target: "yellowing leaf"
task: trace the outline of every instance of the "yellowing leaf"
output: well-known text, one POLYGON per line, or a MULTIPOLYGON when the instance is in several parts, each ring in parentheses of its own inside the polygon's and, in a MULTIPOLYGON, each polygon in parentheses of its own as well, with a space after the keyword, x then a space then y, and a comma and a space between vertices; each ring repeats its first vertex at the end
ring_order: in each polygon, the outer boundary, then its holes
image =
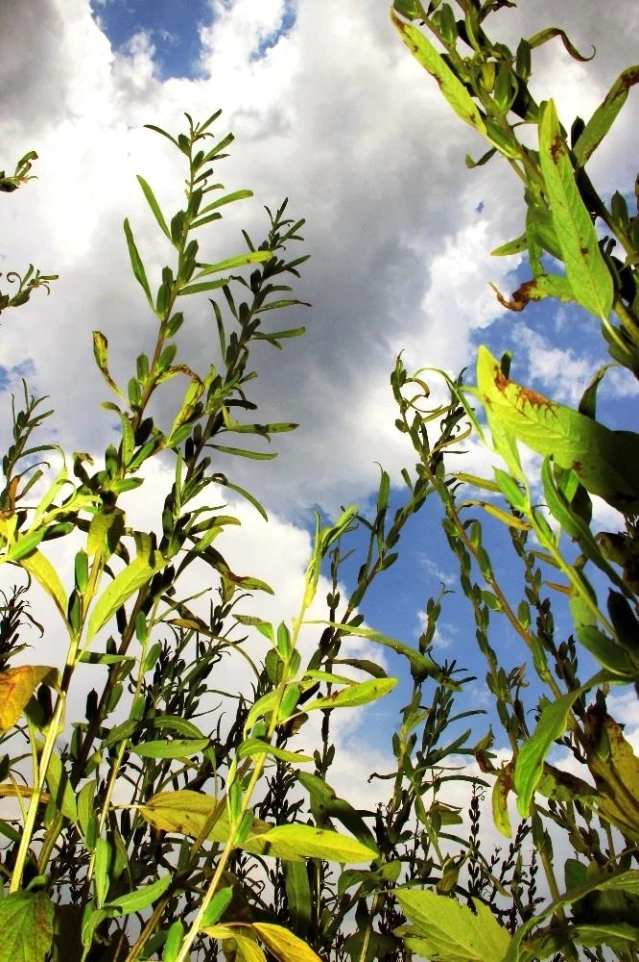
POLYGON ((279 962, 321 962, 319 956, 302 940, 288 930, 278 925, 266 923, 254 923, 251 927, 258 935, 269 951, 279 962))
POLYGON ((68 602, 64 588, 55 569, 47 557, 39 551, 34 551, 31 555, 20 560, 20 565, 34 577, 53 600, 66 621, 68 602))
MULTIPOLYGON (((145 804, 138 807, 140 814, 158 830, 183 834, 198 837, 202 832, 206 823, 212 816, 218 806, 218 800, 210 796, 189 790, 180 790, 173 792, 158 793, 145 804)), ((261 836, 270 830, 271 825, 258 819, 254 819, 251 833, 240 847, 245 850, 254 854, 263 854, 265 847, 261 842, 261 836)), ((230 829, 226 807, 224 800, 220 808, 220 813, 207 835, 207 839, 226 844, 229 837, 230 829)))
POLYGON ((441 896, 429 891, 399 888, 394 891, 404 913, 410 922, 410 926, 396 930, 396 934, 419 937, 420 949, 429 958, 441 958, 449 962, 504 962, 511 940, 508 931, 499 924, 490 910, 479 900, 473 899, 476 915, 470 909, 447 896, 441 896))
POLYGON ((305 857, 317 858, 340 863, 353 863, 370 862, 379 856, 378 852, 354 839, 334 831, 301 824, 277 825, 259 836, 259 844, 264 846, 263 853, 285 859, 305 857))
POLYGON ((26 706, 39 684, 45 680, 51 684, 55 684, 57 680, 57 670, 48 666, 22 666, 0 673, 0 731, 7 731, 16 724, 26 706))
POLYGON ((267 962, 263 951, 248 933, 254 927, 247 925, 236 926, 237 925, 214 925, 205 927, 201 930, 215 939, 225 942, 232 939, 236 949, 236 962, 267 962))
POLYGON ((304 711, 308 712, 315 709, 329 709, 337 707, 356 707, 368 704, 384 696, 395 688, 398 678, 386 678, 376 678, 353 684, 346 688, 342 689, 327 696, 313 701, 304 706, 304 711))
POLYGON ((543 456, 552 457, 555 463, 566 470, 574 470, 581 484, 591 493, 599 495, 619 510, 629 513, 639 510, 639 441, 633 432, 614 431, 571 408, 557 403, 507 378, 501 371, 498 362, 483 345, 478 352, 477 379, 480 396, 486 407, 489 422, 494 435, 496 427, 543 456))

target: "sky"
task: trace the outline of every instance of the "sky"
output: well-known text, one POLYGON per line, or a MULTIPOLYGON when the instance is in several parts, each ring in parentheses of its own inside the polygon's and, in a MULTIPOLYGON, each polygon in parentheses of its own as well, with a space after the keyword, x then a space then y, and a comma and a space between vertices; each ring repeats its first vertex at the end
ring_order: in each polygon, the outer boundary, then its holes
MULTIPOLYGON (((559 400, 574 403, 605 356, 594 320, 568 306, 544 305, 514 316, 497 304, 488 282, 509 293, 526 275, 517 257, 493 259, 488 252, 521 232, 524 211, 519 184, 502 161, 467 171, 463 156, 484 153, 479 137, 452 114, 434 83, 410 56, 392 28, 386 2, 322 0, 24 0, 19 4, 0 3, 0 165, 8 168, 29 149, 38 150, 37 180, 3 199, 0 208, 0 270, 34 264, 61 275, 48 299, 41 293, 12 316, 4 315, 0 336, 1 438, 9 431, 9 398, 27 375, 31 392, 48 395, 55 410, 55 441, 67 451, 101 452, 114 437, 112 418, 98 407, 109 393, 93 363, 91 331, 99 328, 109 339, 112 370, 126 381, 131 361, 151 337, 150 319, 128 263, 121 223, 128 215, 151 275, 156 278, 168 252, 136 182, 138 172, 150 182, 163 208, 178 208, 182 176, 177 151, 142 126, 148 122, 177 133, 185 110, 200 119, 222 107, 216 133, 234 132, 237 141, 218 172, 228 190, 249 187, 255 194, 200 236, 203 254, 211 261, 243 249, 240 228, 257 237, 266 227, 263 205, 275 207, 287 196, 292 216, 306 218, 304 253, 312 254, 294 294, 313 305, 283 314, 285 326, 307 325, 307 334, 280 351, 261 351, 254 393, 264 420, 294 420, 301 428, 276 440, 279 457, 273 462, 233 462, 233 477, 255 493, 269 510, 270 527, 241 505, 242 535, 225 543, 237 565, 267 579, 275 589, 272 618, 289 617, 297 610, 315 509, 332 518, 350 502, 371 510, 381 463, 392 476, 394 505, 400 502, 400 469, 415 459, 397 428, 388 377, 401 350, 408 370, 428 365, 454 373, 473 364, 478 344, 515 351, 514 377, 559 400)), ((576 113, 589 117, 621 69, 635 60, 639 9, 620 0, 607 3, 605 18, 596 0, 526 0, 492 20, 502 39, 513 44, 549 24, 562 25, 580 50, 598 49, 594 62, 576 63, 557 40, 534 52, 533 90, 539 100, 553 95, 566 127, 576 113)), ((455 581, 455 568, 439 530, 439 514, 433 506, 411 526, 402 544, 402 558, 363 606, 368 624, 416 645, 427 599, 455 581)), ((591 178, 606 198, 617 188, 630 196, 634 182, 639 99, 631 97, 621 119, 590 165, 591 178)), ((486 704, 484 673, 462 596, 447 593, 434 651, 440 658, 454 658, 479 679, 469 690, 474 708, 486 704)), ((392 724, 407 688, 403 685, 371 714, 338 721, 346 777, 379 761, 379 732, 392 724)), ((207 300, 190 299, 181 350, 187 363, 208 356, 215 333, 207 300)), ((615 426, 631 426, 636 385, 619 373, 603 387, 601 413, 615 426)), ((157 465, 131 510, 157 528, 169 474, 157 465)), ((507 632, 499 641, 507 664, 523 660, 507 632)), ((72 551, 55 546, 61 571, 71 569, 72 551)), ((489 471, 488 458, 475 448, 469 465, 489 471)), ((61 640, 46 622, 51 652, 61 653, 61 640)), ((626 722, 636 724, 631 708, 623 701, 626 722)), ((617 521, 600 508, 601 524, 617 521)), ((367 798, 365 779, 353 790, 367 798)))

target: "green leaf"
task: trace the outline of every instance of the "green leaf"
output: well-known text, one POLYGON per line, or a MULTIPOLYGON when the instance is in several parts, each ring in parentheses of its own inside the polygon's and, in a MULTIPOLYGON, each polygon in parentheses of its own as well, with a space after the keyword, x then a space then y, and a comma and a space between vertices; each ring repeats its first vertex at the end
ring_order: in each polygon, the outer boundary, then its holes
POLYGON ((404 17, 410 20, 415 20, 417 19, 426 20, 426 14, 420 0, 394 0, 393 5, 394 9, 404 17))
POLYGON ((607 134, 627 99, 630 87, 639 82, 639 64, 626 68, 615 81, 601 105, 597 108, 581 133, 573 149, 578 166, 583 167, 607 134))
POLYGON ((307 933, 310 927, 312 916, 312 900, 308 875, 307 865, 303 862, 283 860, 281 864, 283 869, 289 914, 293 925, 297 932, 303 936, 307 933))
POLYGON ((171 235, 158 203, 149 184, 138 174, 137 179, 159 226, 169 241, 171 241, 171 235))
POLYGON ((575 701, 585 692, 591 689, 592 683, 569 692, 544 707, 533 735, 524 742, 517 756, 514 779, 514 789, 517 795, 517 805, 520 815, 525 818, 529 816, 533 796, 536 788, 542 778, 544 761, 553 744, 564 732, 568 723, 568 715, 575 701))
MULTIPOLYGON (((190 790, 179 790, 174 792, 163 792, 156 795, 144 804, 137 807, 141 815, 158 830, 162 831, 199 837, 208 823, 210 825, 206 838, 225 844, 230 836, 230 826, 224 798, 221 802, 210 796, 190 790)), ((270 830, 270 825, 254 817, 250 835, 240 844, 242 849, 253 854, 266 854, 262 837, 270 830)), ((299 855, 285 855, 300 860, 299 855)))
POLYGON ((157 572, 162 570, 168 563, 158 552, 139 554, 134 561, 116 576, 97 601, 90 616, 86 640, 90 641, 105 624, 114 616, 116 612, 139 588, 148 583, 157 572))
POLYGON ((342 863, 354 863, 369 862, 380 856, 377 851, 361 844, 354 839, 329 830, 301 824, 288 824, 275 826, 259 836, 259 843, 264 846, 264 853, 280 858, 303 857, 315 858, 342 863))
POLYGON ((562 134, 554 103, 551 99, 543 108, 539 130, 540 163, 551 208, 554 227, 562 252, 568 278, 577 302, 603 320, 607 319, 611 311, 614 298, 613 280, 600 251, 596 231, 576 183, 569 151, 562 134))
POLYGON ((232 886, 227 886, 217 891, 206 909, 201 921, 201 928, 203 929, 209 926, 216 924, 228 907, 233 899, 234 892, 232 886))
POLYGON ((342 633, 355 635, 365 638, 390 649, 407 658, 411 666, 411 672, 420 677, 431 677, 452 690, 461 690, 459 685, 451 680, 434 661, 415 649, 397 640, 386 636, 375 630, 359 626, 347 625, 337 622, 310 619, 304 624, 321 624, 335 629, 342 633))
POLYGON ((203 264, 198 274, 194 276, 193 280, 196 281, 205 276, 215 273, 224 272, 233 269, 257 263, 264 263, 270 261, 274 256, 272 252, 268 250, 262 250, 258 251, 251 251, 235 256, 214 264, 203 264))
POLYGON ((6 962, 43 962, 51 948, 53 940, 54 907, 48 895, 43 891, 35 892, 13 892, 0 901, 0 959, 6 962))
POLYGON ((109 870, 111 861, 111 847, 108 841, 101 837, 97 839, 95 848, 94 877, 94 881, 96 896, 96 906, 101 909, 107 897, 110 886, 109 870))
POLYGON ((436 80, 443 94, 456 114, 464 121, 477 129, 479 133, 488 138, 486 126, 479 110, 465 87, 435 48, 421 31, 412 25, 402 22, 391 10, 391 18, 406 45, 416 59, 436 80))
POLYGON ((130 225, 128 219, 124 220, 124 228, 129 254, 132 269, 135 277, 144 290, 149 304, 154 312, 154 304, 145 270, 134 240, 130 225))
POLYGON ((210 738, 200 739, 176 739, 169 742, 165 741, 150 741, 131 746, 130 750, 138 756, 146 758, 163 758, 168 759, 188 757, 199 753, 210 746, 210 738))
POLYGON ((172 879, 171 875, 167 874, 153 882, 134 891, 121 896, 105 904, 104 908, 110 910, 115 909, 119 910, 118 914, 126 915, 141 911, 149 906, 159 899, 170 886, 172 879))
POLYGON ((572 43, 563 29, 555 27, 549 27, 543 29, 527 40, 527 43, 530 48, 535 48, 540 46, 557 37, 561 38, 564 47, 573 59, 583 62, 591 60, 594 56, 594 50, 590 57, 581 54, 572 43))
POLYGON ((354 707, 369 704, 390 693, 397 686, 398 678, 375 678, 354 684, 304 705, 304 712, 320 709, 330 709, 338 707, 354 707))
MULTIPOLYGON (((203 215, 218 208, 242 199, 246 199, 253 196, 253 191, 245 189, 241 189, 223 196, 210 203, 199 212, 199 216, 203 215)), ((191 225, 194 227, 199 226, 196 224, 191 225)))
POLYGON ((78 822, 78 813, 76 797, 63 766, 60 756, 54 751, 51 756, 47 770, 46 779, 51 796, 55 800, 57 809, 67 818, 74 822, 78 822))
POLYGON ((489 423, 521 441, 543 456, 551 456, 559 467, 574 471, 582 485, 591 493, 599 495, 619 510, 627 513, 639 510, 639 437, 631 432, 612 431, 589 417, 545 397, 508 379, 501 371, 497 361, 483 345, 478 351, 477 378, 480 397, 486 407, 489 423))
POLYGON ((270 755, 280 760, 295 763, 301 763, 314 761, 312 757, 299 753, 283 749, 269 744, 258 738, 249 738, 241 743, 238 750, 238 757, 241 758, 257 755, 270 755))
POLYGON ((212 281, 189 284, 188 286, 180 288, 178 292, 179 296, 184 296, 218 289, 228 284, 230 277, 223 277, 212 281))
POLYGON ((109 371, 108 364, 108 341, 104 334, 96 330, 93 333, 93 350, 96 363, 107 383, 116 394, 124 400, 124 396, 113 379, 109 371))
POLYGON ((210 444, 209 446, 223 453, 255 460, 272 460, 277 457, 277 453, 268 453, 258 452, 217 444, 210 444))
MULTIPOLYGON (((634 894, 639 894, 639 870, 630 870, 609 875, 599 876, 583 885, 571 887, 570 890, 548 905, 540 912, 524 923, 514 934, 504 962, 520 962, 524 945, 528 940, 531 930, 538 927, 542 922, 551 917, 559 910, 577 902, 593 892, 609 890, 627 892, 634 894)), ((524 950, 524 959, 529 962, 531 956, 524 950)))
MULTIPOLYGON (((410 923, 410 935, 418 935, 421 951, 430 959, 444 959, 448 962, 504 962, 511 940, 508 931, 499 924, 488 907, 477 899, 472 899, 476 914, 450 897, 413 889, 399 888, 393 892, 410 923)), ((408 935, 405 926, 394 934, 408 935)))

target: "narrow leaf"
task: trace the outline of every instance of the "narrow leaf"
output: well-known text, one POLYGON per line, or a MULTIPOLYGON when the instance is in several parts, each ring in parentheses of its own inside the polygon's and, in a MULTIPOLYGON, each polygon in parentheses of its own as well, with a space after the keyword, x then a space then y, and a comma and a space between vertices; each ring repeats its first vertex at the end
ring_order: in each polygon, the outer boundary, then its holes
POLYGON ((375 701, 391 692, 397 684, 398 678, 375 678, 357 683, 304 705, 304 712, 320 709, 329 709, 339 707, 356 707, 365 705, 375 701))
POLYGON ((152 310, 154 310, 154 305, 148 281, 144 267, 135 243, 128 219, 124 220, 124 228, 130 259, 131 265, 134 275, 142 287, 145 293, 152 310))
POLYGON ((634 65, 624 70, 613 84, 601 105, 597 108, 581 133, 574 147, 574 155, 579 166, 583 167, 607 134, 625 103, 631 86, 639 83, 639 65, 634 65))
POLYGON ((171 884, 172 876, 167 874, 154 882, 106 903, 105 909, 115 909, 119 910, 118 914, 126 915, 141 911, 151 905, 161 897, 171 884))
POLYGON ((200 739, 177 739, 170 741, 150 741, 131 746, 131 751, 140 757, 147 758, 163 758, 168 759, 188 757, 199 753, 210 746, 210 741, 207 737, 200 739))
POLYGON ((137 175, 137 179, 153 213, 158 224, 167 238, 171 241, 171 235, 162 212, 150 186, 140 175, 137 175))
POLYGON ((435 48, 421 31, 412 25, 402 22, 391 10, 391 18, 406 45, 416 59, 436 80, 443 94, 456 114, 464 121, 477 129, 479 133, 487 137, 487 130, 479 110, 465 87, 435 48))

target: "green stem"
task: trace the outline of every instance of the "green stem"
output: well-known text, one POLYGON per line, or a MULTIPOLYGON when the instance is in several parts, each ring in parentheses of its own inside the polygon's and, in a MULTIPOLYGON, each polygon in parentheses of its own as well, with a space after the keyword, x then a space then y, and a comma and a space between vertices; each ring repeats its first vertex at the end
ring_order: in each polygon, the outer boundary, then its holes
POLYGON ((62 689, 59 694, 39 761, 38 770, 37 785, 34 784, 29 806, 27 813, 9 889, 10 894, 19 891, 22 882, 22 878, 31 843, 42 793, 44 789, 48 766, 53 753, 59 729, 63 722, 65 712, 66 696, 66 690, 62 689))

